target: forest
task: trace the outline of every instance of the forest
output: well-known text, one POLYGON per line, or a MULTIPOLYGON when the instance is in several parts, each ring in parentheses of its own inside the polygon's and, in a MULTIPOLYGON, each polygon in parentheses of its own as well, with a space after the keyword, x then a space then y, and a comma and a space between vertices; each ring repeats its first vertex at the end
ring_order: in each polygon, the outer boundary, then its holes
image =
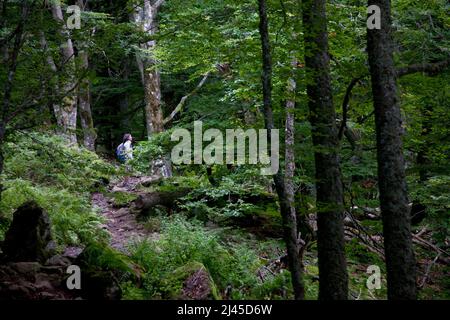
POLYGON ((450 4, 444 0, 22 0, 0 0, 0 300, 450 300, 450 4))

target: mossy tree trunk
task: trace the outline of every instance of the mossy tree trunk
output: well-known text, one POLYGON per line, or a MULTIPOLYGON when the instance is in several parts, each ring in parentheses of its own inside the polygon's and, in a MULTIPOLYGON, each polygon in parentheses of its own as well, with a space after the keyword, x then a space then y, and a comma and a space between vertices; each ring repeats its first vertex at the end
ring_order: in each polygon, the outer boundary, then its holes
POLYGON ((377 137, 378 169, 378 180, 380 192, 380 203, 382 215, 385 253, 386 258, 388 289, 388 299, 416 299, 417 295, 416 286, 416 263, 412 243, 409 202, 405 174, 405 163, 403 155, 402 134, 402 119, 396 81, 397 75, 394 65, 393 52, 393 41, 391 31, 390 0, 369 0, 369 5, 377 5, 381 10, 381 29, 368 30, 368 50, 375 114, 375 121, 377 137))
POLYGON ((59 24, 59 34, 63 40, 60 46, 61 56, 61 71, 64 70, 63 74, 59 77, 60 83, 59 92, 57 92, 57 96, 61 98, 61 102, 54 103, 54 111, 57 122, 58 130, 57 130, 60 135, 66 139, 69 145, 77 145, 76 127, 77 123, 77 98, 76 94, 77 88, 77 83, 75 77, 75 60, 73 43, 65 23, 63 14, 59 1, 53 1, 51 5, 51 9, 53 17, 59 24))
POLYGON ((348 280, 345 250, 343 216, 343 187, 341 179, 340 164, 338 153, 338 130, 335 122, 336 118, 332 94, 329 63, 326 6, 326 0, 303 0, 303 22, 305 38, 305 62, 308 82, 307 89, 310 118, 315 155, 317 202, 317 208, 319 276, 320 280, 319 291, 319 300, 344 300, 348 298, 348 280))
MULTIPOLYGON (((141 45, 142 52, 137 54, 137 61, 141 74, 145 97, 145 110, 147 134, 149 138, 155 133, 159 133, 164 131, 162 106, 161 99, 161 79, 157 64, 152 52, 156 46, 156 40, 151 40, 141 45)), ((143 0, 141 5, 137 5, 133 16, 134 22, 141 27, 142 31, 151 36, 155 35, 158 29, 157 15, 161 5, 166 1, 160 0, 153 3, 149 0, 143 0)))

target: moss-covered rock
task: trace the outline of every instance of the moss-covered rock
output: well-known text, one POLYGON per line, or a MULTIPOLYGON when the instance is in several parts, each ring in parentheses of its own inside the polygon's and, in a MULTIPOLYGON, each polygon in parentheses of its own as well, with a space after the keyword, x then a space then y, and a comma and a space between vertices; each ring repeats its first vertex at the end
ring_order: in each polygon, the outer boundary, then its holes
POLYGON ((77 258, 75 262, 81 269, 83 274, 82 279, 82 294, 83 298, 91 300, 119 300, 122 296, 122 292, 119 279, 124 280, 128 280, 138 282, 140 277, 138 268, 128 257, 104 244, 94 242, 89 244, 77 258))
POLYGON ((191 262, 177 269, 168 277, 163 281, 167 299, 178 300, 220 300, 220 296, 214 282, 209 273, 203 264, 196 262, 191 262))
POLYGON ((23 262, 45 262, 54 252, 51 245, 55 246, 52 240, 50 219, 45 211, 35 202, 28 202, 22 206, 15 212, 12 224, 6 234, 5 240, 2 246, 2 249, 8 261, 23 262))

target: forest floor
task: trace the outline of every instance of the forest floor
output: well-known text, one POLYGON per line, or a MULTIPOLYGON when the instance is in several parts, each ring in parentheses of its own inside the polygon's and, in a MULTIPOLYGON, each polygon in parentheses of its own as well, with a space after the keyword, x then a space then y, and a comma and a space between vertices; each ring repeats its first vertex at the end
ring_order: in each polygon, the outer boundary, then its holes
MULTIPOLYGON (((130 255, 128 248, 132 244, 144 240, 157 241, 160 237, 160 233, 149 230, 141 216, 132 210, 132 201, 129 199, 135 199, 141 195, 148 192, 148 190, 144 191, 142 187, 143 182, 151 182, 154 177, 140 176, 129 176, 119 179, 121 180, 111 182, 106 191, 100 192, 94 192, 92 195, 92 205, 97 209, 99 213, 105 220, 103 227, 110 235, 110 246, 115 249, 125 254, 130 255), (118 200, 118 195, 126 200, 118 200)), ((445 278, 445 274, 448 269, 436 268, 438 270, 431 270, 430 266, 434 265, 434 263, 422 258, 418 259, 421 266, 419 269, 427 269, 424 276, 421 271, 422 286, 426 284, 422 293, 425 298, 430 298, 430 292, 445 292, 446 288, 441 288, 441 284, 436 280, 445 278)), ((353 280, 351 285, 355 292, 355 299, 359 299, 361 294, 361 287, 365 291, 364 284, 366 276, 366 264, 359 261, 359 254, 362 254, 360 246, 355 247, 349 243, 349 253, 351 257, 349 262, 350 270, 353 280)), ((259 247, 265 241, 272 239, 272 236, 259 232, 255 234, 256 238, 250 237, 250 241, 254 246, 259 247)), ((378 294, 376 297, 366 291, 363 298, 374 299, 382 299, 386 292, 378 294)), ((240 228, 233 228, 226 231, 228 241, 232 241, 234 232, 240 228)), ((315 261, 317 257, 315 252, 309 252, 306 259, 310 261, 315 261)), ((306 268, 307 273, 314 267, 311 265, 306 268)), ((247 228, 247 232, 253 233, 251 229, 247 228)), ((243 238, 239 237, 239 242, 243 241, 243 238)), ((256 229, 265 229, 260 226, 256 229)), ((318 275, 314 273, 313 278, 318 275)))
MULTIPOLYGON (((107 230, 111 237, 110 246, 124 253, 127 253, 127 248, 129 244, 136 241, 140 241, 145 239, 154 240, 158 239, 159 234, 146 230, 143 223, 138 220, 138 216, 131 211, 129 205, 119 205, 115 204, 114 198, 98 191, 92 194, 92 203, 94 207, 98 209, 102 217, 106 220, 103 227, 107 230)), ((141 193, 135 189, 141 182, 143 178, 146 179, 149 177, 125 177, 123 180, 113 183, 109 186, 109 190, 113 192, 119 192, 131 195, 136 197, 141 193)))

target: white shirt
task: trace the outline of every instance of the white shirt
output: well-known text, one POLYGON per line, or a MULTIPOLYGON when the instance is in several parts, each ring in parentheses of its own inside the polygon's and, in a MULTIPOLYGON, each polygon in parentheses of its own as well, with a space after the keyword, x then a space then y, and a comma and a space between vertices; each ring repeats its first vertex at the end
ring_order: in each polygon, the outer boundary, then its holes
POLYGON ((131 146, 131 141, 127 140, 129 141, 127 141, 123 144, 124 148, 124 152, 126 157, 129 159, 133 159, 133 150, 131 146))

